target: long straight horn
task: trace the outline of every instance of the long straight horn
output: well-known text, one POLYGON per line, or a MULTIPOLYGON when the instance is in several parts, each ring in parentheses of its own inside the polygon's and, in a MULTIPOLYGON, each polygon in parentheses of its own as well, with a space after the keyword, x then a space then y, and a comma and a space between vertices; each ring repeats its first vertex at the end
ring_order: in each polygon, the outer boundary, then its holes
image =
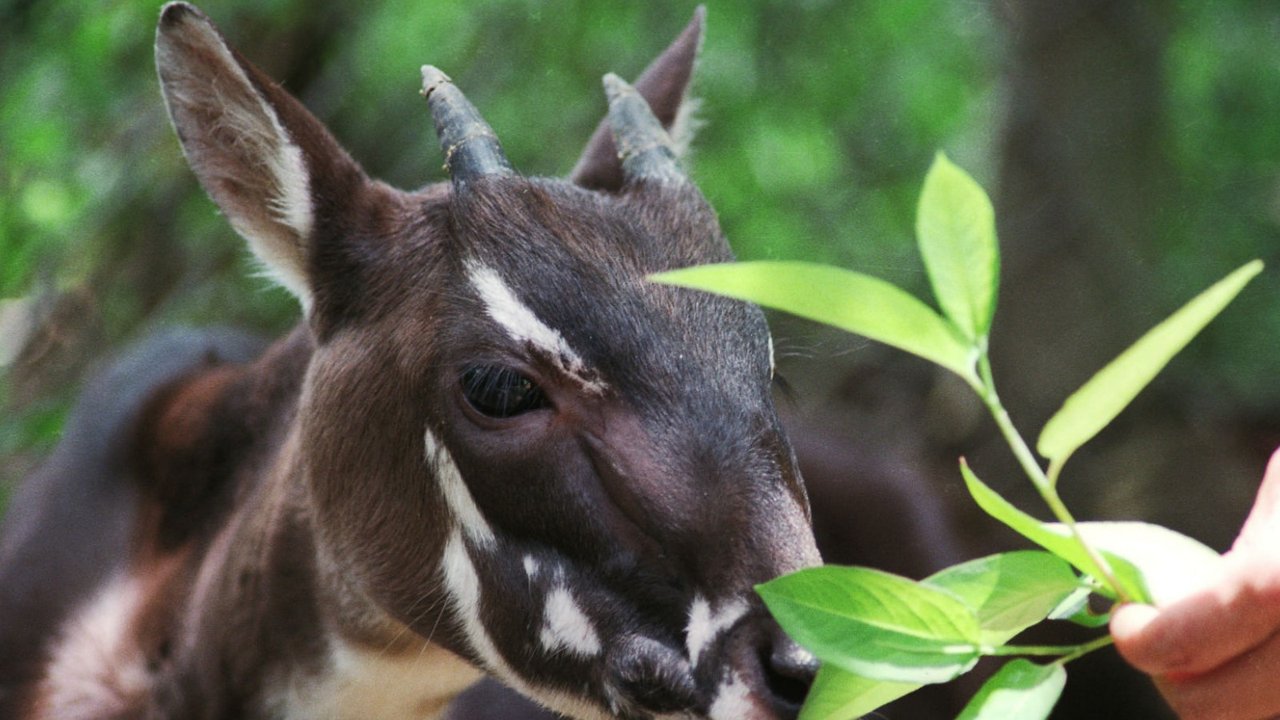
POLYGON ((625 178, 630 181, 639 180, 677 184, 686 182, 685 174, 679 165, 672 141, 660 122, 654 115, 647 101, 630 85, 612 72, 604 76, 603 81, 609 104, 608 116, 625 178))
POLYGON ((455 185, 463 184, 484 176, 507 176, 515 174, 493 130, 447 75, 434 66, 422 66, 423 85, 422 93, 428 102, 445 159, 445 167, 455 185))

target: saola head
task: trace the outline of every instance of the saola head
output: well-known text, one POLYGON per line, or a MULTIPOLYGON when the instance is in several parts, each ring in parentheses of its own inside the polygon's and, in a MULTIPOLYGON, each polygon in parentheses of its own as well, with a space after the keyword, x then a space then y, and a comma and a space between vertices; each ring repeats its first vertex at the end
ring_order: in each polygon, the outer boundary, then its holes
POLYGON ((315 344, 295 427, 276 472, 293 472, 310 494, 306 512, 335 595, 332 623, 345 641, 376 649, 413 637, 439 643, 549 707, 573 716, 772 718, 794 714, 815 668, 813 659, 783 636, 752 591, 753 584, 818 562, 803 487, 771 400, 772 347, 761 312, 742 303, 649 283, 652 272, 732 258, 711 208, 681 168, 667 130, 680 117, 702 30, 702 12, 632 86, 607 76, 608 115, 568 180, 523 177, 513 169, 492 129, 443 72, 423 68, 424 91, 451 181, 405 193, 369 179, 316 119, 233 50, 197 9, 173 3, 163 13, 158 40, 159 69, 171 117, 196 175, 258 256, 302 302, 315 344))

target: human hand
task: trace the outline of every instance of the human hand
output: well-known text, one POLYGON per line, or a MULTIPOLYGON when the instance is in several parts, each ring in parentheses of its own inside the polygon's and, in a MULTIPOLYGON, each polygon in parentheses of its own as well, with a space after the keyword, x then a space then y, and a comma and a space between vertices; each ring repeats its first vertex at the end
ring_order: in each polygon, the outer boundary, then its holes
POLYGON ((1250 515, 1231 550, 1225 555, 1220 575, 1184 597, 1158 608, 1146 605, 1126 605, 1115 610, 1110 628, 1120 653, 1131 665, 1152 676, 1159 691, 1183 720, 1263 720, 1280 717, 1280 450, 1272 456, 1250 515))

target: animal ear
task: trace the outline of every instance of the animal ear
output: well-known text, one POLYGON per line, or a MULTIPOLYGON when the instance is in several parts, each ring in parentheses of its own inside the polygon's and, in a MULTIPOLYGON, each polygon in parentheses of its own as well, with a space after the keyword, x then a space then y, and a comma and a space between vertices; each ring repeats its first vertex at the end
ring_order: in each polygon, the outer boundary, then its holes
MULTIPOLYGON (((704 34, 706 6, 699 6, 687 26, 668 48, 655 58, 634 83, 634 88, 649 104, 654 114, 667 130, 677 150, 683 152, 689 145, 694 129, 691 115, 697 102, 688 98, 688 90, 704 34)), ((622 188, 624 178, 613 137, 606 117, 596 129, 569 178, 580 186, 595 190, 616 191, 622 188)))
POLYGON ((166 106, 188 162, 205 189, 274 278, 293 293, 309 312, 313 285, 308 272, 311 244, 315 235, 318 208, 330 215, 343 212, 367 180, 359 166, 345 153, 321 123, 288 94, 230 47, 210 20, 192 5, 174 1, 163 8, 157 29, 156 64, 166 106))

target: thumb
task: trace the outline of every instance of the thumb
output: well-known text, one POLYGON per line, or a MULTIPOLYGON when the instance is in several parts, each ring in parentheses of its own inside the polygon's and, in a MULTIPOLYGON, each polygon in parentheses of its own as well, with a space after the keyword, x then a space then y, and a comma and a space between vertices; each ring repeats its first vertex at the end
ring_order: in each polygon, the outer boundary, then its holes
POLYGON ((1159 628, 1153 630, 1151 626, 1159 617, 1160 613, 1155 607, 1143 604, 1126 604, 1117 608, 1113 613, 1109 628, 1115 642, 1116 649, 1127 662, 1139 670, 1151 675, 1155 675, 1166 671, 1167 660, 1160 645, 1159 628))

